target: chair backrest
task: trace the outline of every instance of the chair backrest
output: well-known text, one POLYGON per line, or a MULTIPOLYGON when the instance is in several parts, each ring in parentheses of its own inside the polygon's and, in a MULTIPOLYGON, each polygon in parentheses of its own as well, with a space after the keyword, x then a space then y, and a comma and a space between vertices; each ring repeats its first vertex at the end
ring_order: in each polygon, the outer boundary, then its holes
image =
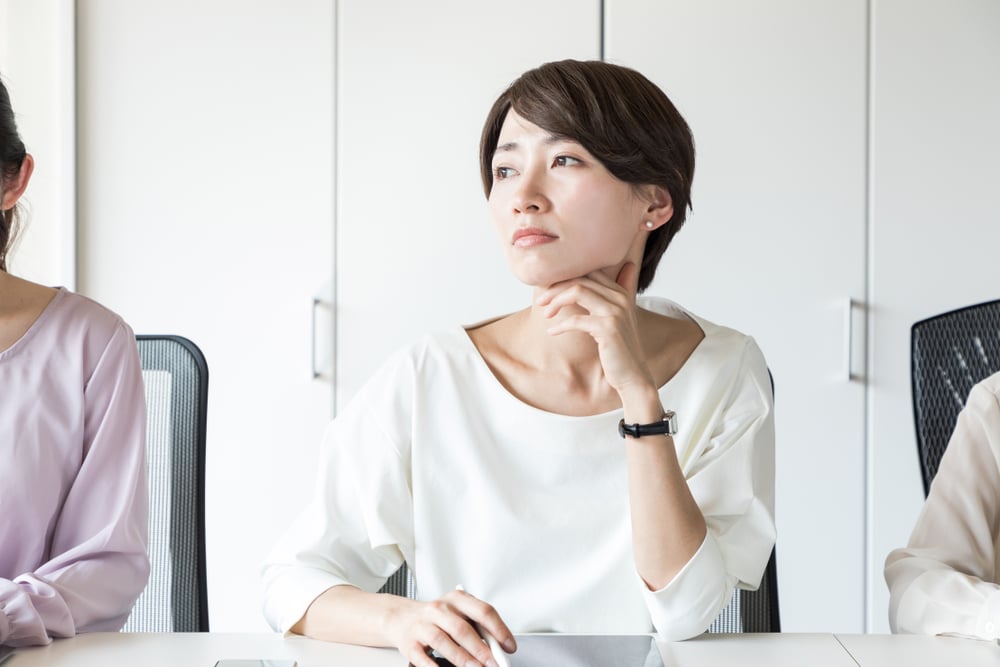
POLYGON ((780 622, 776 560, 776 550, 773 549, 759 586, 756 590, 735 589, 731 601, 720 613, 708 629, 708 633, 765 633, 780 632, 780 622))
POLYGON ((147 467, 150 500, 149 533, 150 579, 122 630, 129 632, 208 632, 204 527, 205 451, 208 372, 203 354, 191 341, 177 336, 153 336, 139 335, 137 339, 143 375, 147 413, 147 467))
POLYGON ((913 407, 917 438, 917 445, 924 489, 926 495, 955 426, 958 416, 974 384, 1000 370, 1000 299, 947 312, 915 323, 911 329, 911 375, 913 407))

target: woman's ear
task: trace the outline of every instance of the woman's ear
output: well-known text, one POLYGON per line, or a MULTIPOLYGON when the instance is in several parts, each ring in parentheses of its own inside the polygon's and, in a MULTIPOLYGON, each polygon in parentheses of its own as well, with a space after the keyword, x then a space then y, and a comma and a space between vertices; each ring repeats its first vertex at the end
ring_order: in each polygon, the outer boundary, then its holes
POLYGON ((645 224, 645 228, 651 231, 658 228, 669 221, 673 215, 673 210, 672 199, 669 192, 665 188, 658 186, 648 186, 649 204, 644 217, 645 224), (652 225, 648 224, 650 222, 654 223, 652 225))
POLYGON ((26 154, 17 173, 3 185, 2 199, 0 199, 0 210, 5 211, 13 208, 26 189, 32 175, 34 166, 34 161, 31 154, 26 154))

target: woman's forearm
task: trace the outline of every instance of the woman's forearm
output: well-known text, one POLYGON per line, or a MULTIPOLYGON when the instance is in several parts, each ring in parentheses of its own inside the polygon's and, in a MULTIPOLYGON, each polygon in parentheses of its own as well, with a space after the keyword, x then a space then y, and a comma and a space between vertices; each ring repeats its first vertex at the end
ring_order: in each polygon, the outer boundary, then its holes
MULTIPOLYGON (((637 571, 651 590, 658 590, 668 584, 698 550, 704 540, 707 528, 702 514, 689 489, 678 461, 671 436, 654 435, 625 439, 634 556, 637 571)), ((654 390, 646 400, 630 400, 625 407, 626 422, 654 423, 662 417, 663 409, 654 390)))
POLYGON ((391 641, 388 630, 392 625, 392 617, 414 601, 396 595, 369 593, 348 585, 338 585, 328 589, 314 600, 300 620, 291 627, 292 632, 317 639, 379 647, 388 647, 396 645, 391 641))

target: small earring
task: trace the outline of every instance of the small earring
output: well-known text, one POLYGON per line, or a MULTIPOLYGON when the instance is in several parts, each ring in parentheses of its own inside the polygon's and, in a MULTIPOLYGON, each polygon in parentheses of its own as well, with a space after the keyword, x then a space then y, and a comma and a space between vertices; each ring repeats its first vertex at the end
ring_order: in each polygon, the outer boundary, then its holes
POLYGON ((652 229, 654 226, 654 222, 649 220, 648 220, 644 222, 646 229, 652 229))

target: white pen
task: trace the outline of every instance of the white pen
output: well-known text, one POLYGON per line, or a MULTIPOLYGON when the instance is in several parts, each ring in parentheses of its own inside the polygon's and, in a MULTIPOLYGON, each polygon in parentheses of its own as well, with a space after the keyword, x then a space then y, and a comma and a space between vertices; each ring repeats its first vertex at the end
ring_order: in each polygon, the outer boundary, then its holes
MULTIPOLYGON (((489 647, 492 655, 498 667, 510 667, 510 663, 506 653, 495 638, 477 623, 474 622, 473 624, 479 634, 489 647)), ((465 591, 463 586, 460 584, 456 586, 456 590, 465 591)))

